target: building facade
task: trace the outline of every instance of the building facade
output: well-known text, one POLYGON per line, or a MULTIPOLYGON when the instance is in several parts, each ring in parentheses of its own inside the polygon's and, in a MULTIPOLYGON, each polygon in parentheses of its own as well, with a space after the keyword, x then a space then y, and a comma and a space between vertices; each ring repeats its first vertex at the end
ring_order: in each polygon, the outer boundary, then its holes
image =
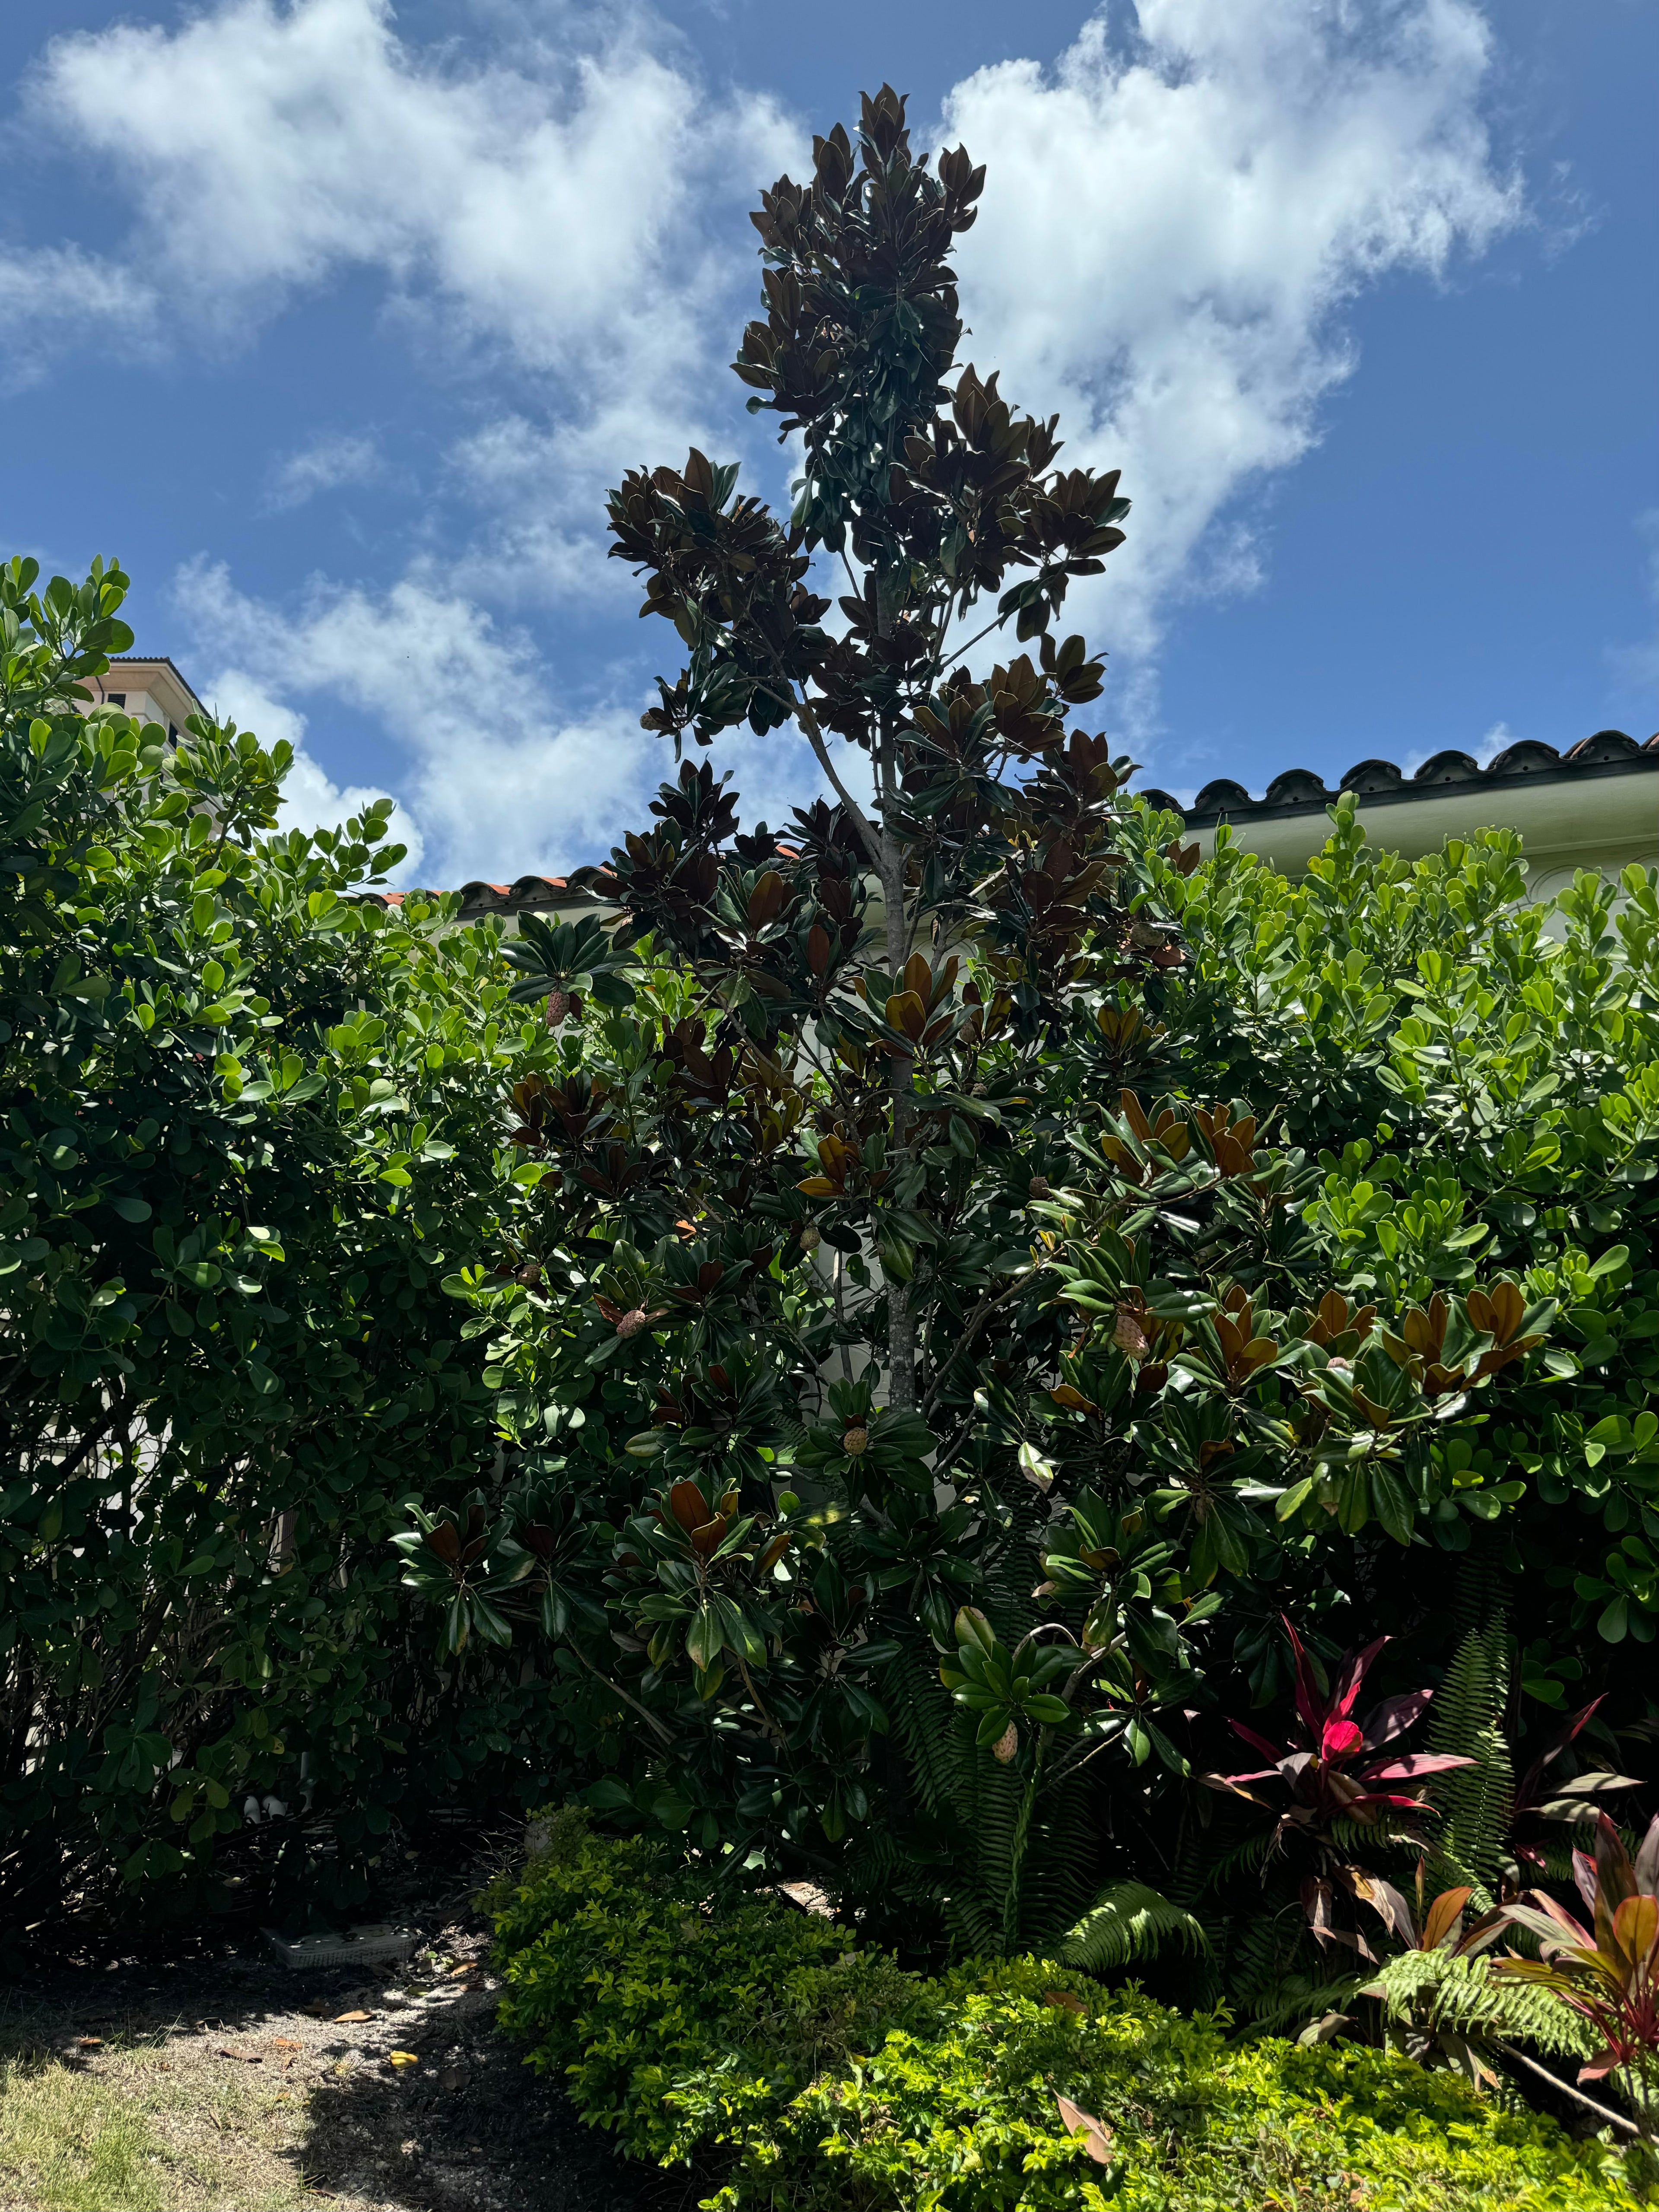
POLYGON ((88 684, 94 695, 90 706, 111 705, 146 722, 161 725, 175 742, 191 715, 204 712, 201 703, 169 658, 131 654, 112 657, 106 676, 88 684))

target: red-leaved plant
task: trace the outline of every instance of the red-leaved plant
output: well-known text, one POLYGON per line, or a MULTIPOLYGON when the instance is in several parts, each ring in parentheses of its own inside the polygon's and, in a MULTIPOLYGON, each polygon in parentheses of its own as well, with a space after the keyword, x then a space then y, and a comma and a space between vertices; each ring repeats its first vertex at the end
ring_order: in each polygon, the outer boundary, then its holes
POLYGON ((1229 1723, 1236 1733, 1273 1763, 1265 1767, 1231 1775, 1206 1774, 1204 1782, 1278 1813, 1281 1830, 1322 1831, 1340 1818, 1370 1825, 1387 1812, 1409 1818, 1426 1810, 1422 1787, 1431 1775, 1475 1763, 1463 1755, 1382 1750, 1415 1723, 1429 1705, 1434 1692, 1425 1688, 1383 1700, 1357 1722, 1353 1716, 1366 1675, 1389 1639, 1385 1636, 1341 1659, 1328 1690, 1324 1692, 1291 1622, 1284 1618, 1295 1659, 1295 1705, 1304 1742, 1282 1749, 1236 1717, 1229 1723), (1249 1784, 1282 1784, 1284 1796, 1262 1795, 1249 1784))
POLYGON ((1370 1907, 1396 1935, 1414 1929, 1405 1899, 1384 1877, 1341 1857, 1332 1825, 1343 1820, 1370 1826, 1389 1814, 1395 1835, 1413 1836, 1413 1817, 1432 1811, 1422 1794, 1430 1776, 1475 1763, 1466 1756, 1384 1750, 1419 1718, 1434 1694, 1425 1688, 1381 1701, 1358 1721, 1353 1717, 1367 1674, 1389 1640, 1386 1636, 1343 1656, 1326 1691, 1290 1620, 1281 1615, 1295 1656, 1295 1706, 1304 1741, 1282 1749, 1237 1718, 1229 1723, 1236 1733, 1273 1762, 1269 1766, 1234 1774, 1206 1773, 1204 1782, 1264 1808, 1277 1815, 1276 1843, 1298 1835, 1315 1848, 1317 1861, 1301 1885, 1301 1901, 1310 1929, 1321 1944, 1341 1946, 1371 1961, 1376 1955, 1361 1934, 1340 1922, 1343 1898, 1370 1907), (1275 1784, 1269 1795, 1255 1785, 1275 1784))
POLYGON ((1651 2134, 1656 2087, 1659 2087, 1659 1814, 1651 1820, 1633 1863, 1613 1821, 1604 1814, 1598 1815, 1595 1856, 1573 1852, 1574 1876, 1593 1923, 1587 1929, 1545 1893, 1534 1889, 1505 1909, 1506 1917, 1537 1937, 1544 1955, 1537 1960, 1512 1955, 1494 1963, 1493 1974, 1547 1989, 1591 2025, 1604 2045, 1580 2069, 1581 2082, 1618 2074, 1632 2097, 1644 2134, 1651 2134))
POLYGON ((1563 1780, 1551 1776, 1550 1768, 1572 1745, 1604 1702, 1605 1692, 1565 1718, 1516 1782, 1510 1811, 1519 1884, 1528 1873, 1543 1875, 1547 1864, 1543 1840, 1523 1832, 1523 1822, 1545 1820, 1580 1824, 1599 1809, 1589 1801, 1642 1787, 1639 1778, 1599 1768, 1563 1780))

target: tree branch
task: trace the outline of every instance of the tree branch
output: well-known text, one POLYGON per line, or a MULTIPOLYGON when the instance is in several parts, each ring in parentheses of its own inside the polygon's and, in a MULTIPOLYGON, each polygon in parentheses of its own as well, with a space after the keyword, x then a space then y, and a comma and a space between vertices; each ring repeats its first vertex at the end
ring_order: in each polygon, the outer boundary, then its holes
POLYGON ((846 787, 830 758, 815 716, 803 700, 798 716, 817 761, 858 829, 872 866, 879 871, 881 861, 880 836, 861 807, 846 787))
POLYGON ((983 1324, 997 1309, 1015 1295, 1037 1270, 1035 1265, 1020 1271, 1004 1290, 994 1296, 987 1294, 970 1316, 958 1340, 941 1366, 922 1407, 924 1416, 929 1413, 957 1359, 969 1351, 983 1324))
POLYGON ((1000 613, 963 644, 954 648, 947 657, 945 652, 945 638, 941 635, 938 665, 942 668, 945 659, 959 659, 988 635, 1006 624, 1009 616, 1000 613))
POLYGON ((663 1723, 626 1690, 589 1661, 574 1638, 568 1637, 563 1642, 583 1667, 608 1689, 619 1697, 647 1722, 664 1745, 671 1744, 673 1740, 670 1732, 663 1723))
POLYGON ((118 1393, 111 1401, 100 1416, 83 1434, 75 1450, 64 1461, 40 1462, 37 1466, 37 1475, 49 1472, 61 1480, 74 1474, 116 1419, 126 1402, 125 1395, 118 1393))
POLYGON ((1493 2047, 1506 2058, 1528 2069, 1552 2088, 1596 2116, 1601 2121, 1633 2136, 1640 2137, 1644 2131, 1637 2123, 1601 2105, 1537 2062, 1507 2044, 1497 2041, 1493 2047))

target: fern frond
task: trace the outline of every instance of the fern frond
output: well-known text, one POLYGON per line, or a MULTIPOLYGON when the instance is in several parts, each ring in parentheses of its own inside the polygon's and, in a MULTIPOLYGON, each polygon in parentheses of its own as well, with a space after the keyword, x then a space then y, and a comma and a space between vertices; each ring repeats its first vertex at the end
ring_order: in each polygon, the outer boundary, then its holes
POLYGON ((1210 1951, 1210 1936, 1196 1917, 1148 1886, 1131 1880, 1110 1883, 1062 1939, 1060 1960, 1096 1972, 1156 1957, 1169 1944, 1192 1956, 1210 1951))
POLYGON ((1494 1978, 1486 1957, 1457 1957, 1441 1950, 1413 1950, 1385 1960, 1376 1982, 1391 2019, 1467 2037, 1527 2042, 1554 2056, 1587 2057, 1595 2041, 1583 2020, 1549 1990, 1524 1982, 1494 1978))
POLYGON ((1261 1911, 1228 1929, 1228 1982, 1230 1992, 1243 2012, 1254 2015, 1267 2003, 1289 1972, 1291 1960, 1304 1948, 1307 1924, 1299 1909, 1275 1911, 1261 1911))
POLYGON ((1266 1828, 1220 1854, 1205 1871, 1200 1887, 1202 1891, 1217 1889, 1235 1873, 1259 1873, 1274 1844, 1274 1831, 1266 1828))
POLYGON ((934 1819, 948 1819, 957 1811, 959 1796, 972 1766, 971 1723, 964 1736, 964 1718, 938 1678, 938 1661, 930 1646, 907 1643, 883 1672, 884 1701, 893 1717, 915 1795, 923 1809, 934 1819))
POLYGON ((972 1957, 995 1957, 1002 1948, 1002 1915, 1000 1900, 990 1900, 970 1881, 951 1888, 941 1899, 954 1953, 972 1957))
POLYGON ((1538 1839, 1534 1847, 1540 1855, 1547 1880, 1559 1883, 1571 1883, 1574 1877, 1573 1853, 1575 1847, 1594 1852, 1594 1829, 1576 1824, 1564 1830, 1565 1840, 1556 1842, 1547 1838, 1538 1839))
POLYGON ((1475 1905, 1482 1911, 1491 1908, 1505 1856, 1513 1801, 1513 1768, 1502 1722, 1509 1691, 1510 1639, 1501 1621, 1465 1636, 1431 1709, 1427 1736, 1431 1750, 1470 1758, 1473 1765, 1437 1775, 1429 1795, 1442 1817, 1431 1846, 1430 1869, 1436 1888, 1466 1883, 1474 1887, 1475 1905))
POLYGON ((1502 1623, 1507 1594, 1506 1577, 1495 1554, 1486 1543, 1478 1542, 1461 1557, 1451 1605, 1453 1624, 1466 1634, 1482 1633, 1502 1623))
POLYGON ((1088 1903, 1098 1879, 1098 1844, 1089 1808, 1086 1777, 1041 1782, 1020 1838, 1028 1776, 1018 1765, 1003 1765, 973 1744, 971 1716, 963 1721, 963 1756, 949 1808, 952 1856, 942 1902, 957 1949, 979 1955, 1000 1955, 1012 1932, 1018 1947, 1047 1951, 1088 1903), (1013 1894, 1012 1929, 1009 1922, 1011 1889, 1013 1894))
POLYGON ((1290 2033, 1328 2012, 1344 2009, 1366 1978, 1315 1944, 1299 1904, 1285 1903, 1275 1907, 1272 1898, 1263 1897, 1255 1911, 1212 1924, 1212 1933, 1220 1960, 1227 2006, 1252 2036, 1290 2033))
POLYGON ((1252 2009, 1249 2031, 1254 2037, 1285 2034, 1328 2013, 1343 2010, 1365 1984, 1365 1976, 1354 1972, 1339 1972, 1326 1980, 1302 1973, 1287 1974, 1252 2009))
POLYGON ((1414 1858, 1421 1850, 1420 1837, 1413 1829, 1397 1832, 1391 1819, 1386 1814, 1374 1821, 1362 1822, 1338 1816, 1331 1820, 1326 1832, 1332 1846, 1364 1863, 1374 1863, 1379 1853, 1411 1854, 1414 1858))
POLYGON ((1051 1784, 1039 1793, 1021 1872, 1018 1911, 1019 1938, 1024 1948, 1042 1953, 1051 1949, 1058 1936, 1078 1920, 1096 1893, 1101 1874, 1098 1830, 1091 1812, 1088 1776, 1078 1776, 1051 1784))

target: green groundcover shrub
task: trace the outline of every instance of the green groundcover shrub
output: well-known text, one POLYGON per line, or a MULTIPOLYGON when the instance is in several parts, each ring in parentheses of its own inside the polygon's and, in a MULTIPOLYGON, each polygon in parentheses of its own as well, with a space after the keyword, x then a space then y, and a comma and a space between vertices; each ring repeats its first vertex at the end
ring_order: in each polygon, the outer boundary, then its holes
POLYGON ((1543 2212, 1543 2208, 1630 2206, 1645 2200, 1635 2166, 1597 2142, 1574 2143, 1553 2122, 1373 2049, 1266 2039, 1232 2045, 1223 2013, 1182 2016, 1129 1986, 1113 1988, 1033 1957, 967 1963, 936 1980, 913 1975, 833 1924, 754 1893, 709 1899, 707 1880, 641 1839, 600 1840, 569 1810, 551 1816, 549 1847, 492 1899, 507 1986, 502 2024, 531 2042, 531 2063, 562 2073, 583 2118, 613 2131, 628 2153, 665 2163, 694 2159, 714 2172, 704 2212, 832 2207, 839 2212, 1233 2212, 1233 2208, 1368 2208, 1368 2212, 1543 2212))

